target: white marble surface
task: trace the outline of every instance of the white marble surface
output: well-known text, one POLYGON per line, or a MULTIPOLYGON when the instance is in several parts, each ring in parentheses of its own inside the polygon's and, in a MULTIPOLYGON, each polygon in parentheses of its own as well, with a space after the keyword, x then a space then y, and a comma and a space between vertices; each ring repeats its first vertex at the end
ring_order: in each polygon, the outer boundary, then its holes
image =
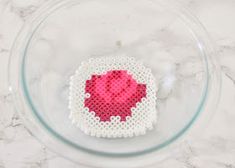
MULTIPOLYGON (((220 63, 222 67, 222 80, 223 80, 221 100, 218 110, 201 139, 194 142, 186 143, 177 155, 153 167, 163 168, 167 167, 182 168, 199 168, 203 167, 218 168, 235 168, 235 78, 235 0, 180 0, 181 4, 190 8, 193 12, 202 22, 217 44, 220 57, 220 63)), ((7 63, 9 56, 10 48, 15 37, 20 28, 29 15, 33 13, 36 9, 46 1, 44 0, 0 0, 0 168, 74 168, 81 167, 74 164, 51 152, 37 141, 27 132, 15 111, 14 111, 12 103, 10 99, 7 84, 7 63)))

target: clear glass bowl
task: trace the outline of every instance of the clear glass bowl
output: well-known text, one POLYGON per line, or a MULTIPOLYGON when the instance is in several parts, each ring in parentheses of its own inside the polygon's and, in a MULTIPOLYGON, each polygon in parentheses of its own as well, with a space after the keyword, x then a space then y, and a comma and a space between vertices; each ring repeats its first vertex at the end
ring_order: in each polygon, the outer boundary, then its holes
POLYGON ((80 164, 97 167, 140 167, 160 161, 173 153, 184 139, 189 139, 196 136, 204 127, 213 113, 218 102, 220 87, 220 70, 215 59, 216 54, 206 32, 200 23, 186 10, 174 3, 163 0, 128 0, 124 1, 116 0, 60 0, 48 2, 27 21, 16 39, 13 47, 9 65, 9 88, 13 96, 16 108, 29 131, 42 142, 53 150, 67 158, 80 164), (151 68, 152 72, 156 79, 156 84, 159 89, 157 93, 157 107, 159 115, 157 124, 154 130, 150 131, 145 135, 132 138, 121 139, 114 139, 96 138, 85 135, 78 128, 70 123, 68 105, 68 96, 69 80, 82 61, 86 61, 90 58, 107 56, 120 55, 132 56, 143 62, 145 66, 151 68))

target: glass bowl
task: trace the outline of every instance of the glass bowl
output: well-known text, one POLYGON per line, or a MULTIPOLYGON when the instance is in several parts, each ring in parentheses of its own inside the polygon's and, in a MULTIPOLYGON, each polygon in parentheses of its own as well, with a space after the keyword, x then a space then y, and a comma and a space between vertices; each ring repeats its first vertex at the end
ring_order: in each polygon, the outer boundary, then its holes
POLYGON ((71 160, 84 165, 98 167, 139 167, 149 165, 162 160, 171 155, 185 139, 195 138, 203 129, 213 113, 218 102, 220 87, 220 71, 216 61, 216 55, 211 41, 203 27, 194 16, 177 4, 163 0, 128 0, 124 1, 116 0, 86 0, 59 0, 48 2, 31 17, 25 24, 15 41, 9 63, 9 88, 12 94, 16 108, 29 131, 44 144, 56 152, 71 160), (82 62, 90 58, 109 57, 116 55, 122 55, 134 57, 143 62, 146 67, 150 68, 156 79, 157 93, 157 100, 158 120, 155 128, 145 135, 131 138, 106 139, 87 136, 71 123, 69 116, 68 102, 69 82, 70 77, 82 62))

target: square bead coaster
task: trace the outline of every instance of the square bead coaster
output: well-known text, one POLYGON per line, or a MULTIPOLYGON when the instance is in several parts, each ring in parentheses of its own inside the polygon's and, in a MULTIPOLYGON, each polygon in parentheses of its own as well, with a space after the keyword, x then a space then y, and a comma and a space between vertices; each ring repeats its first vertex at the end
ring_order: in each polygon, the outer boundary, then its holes
POLYGON ((137 61, 131 57, 103 57, 101 58, 91 59, 86 62, 83 62, 72 77, 70 81, 70 87, 69 104, 70 114, 69 118, 71 119, 73 124, 75 124, 85 133, 91 136, 111 138, 131 137, 145 134, 147 130, 151 130, 157 121, 156 96, 156 83, 150 69, 146 68, 142 63, 137 61))

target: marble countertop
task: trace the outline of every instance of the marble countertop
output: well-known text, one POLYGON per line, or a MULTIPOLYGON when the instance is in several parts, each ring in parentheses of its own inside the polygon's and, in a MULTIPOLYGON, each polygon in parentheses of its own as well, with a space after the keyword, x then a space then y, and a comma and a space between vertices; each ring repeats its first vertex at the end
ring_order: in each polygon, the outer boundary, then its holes
MULTIPOLYGON (((235 168, 235 78, 235 0, 179 0, 182 4, 189 8, 199 19, 204 25, 217 44, 217 49, 220 56, 220 62, 222 70, 222 89, 221 100, 216 113, 205 132, 200 139, 194 142, 186 143, 177 155, 157 165, 158 168, 172 167, 177 168, 199 168, 203 167, 218 168, 235 168)), ((13 107, 13 103, 9 97, 7 82, 7 63, 11 46, 17 33, 27 18, 39 7, 47 0, 0 0, 0 168, 74 168, 81 167, 51 152, 28 133, 19 118, 13 107)))

